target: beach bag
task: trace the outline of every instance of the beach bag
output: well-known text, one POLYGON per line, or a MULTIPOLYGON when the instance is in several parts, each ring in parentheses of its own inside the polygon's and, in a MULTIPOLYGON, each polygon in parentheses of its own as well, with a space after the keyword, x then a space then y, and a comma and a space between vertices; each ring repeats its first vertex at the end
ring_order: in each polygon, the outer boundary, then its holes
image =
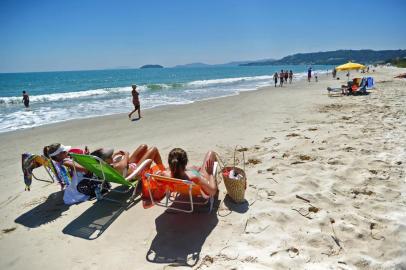
POLYGON ((245 202, 245 192, 247 185, 247 180, 245 170, 245 156, 244 152, 245 150, 241 148, 239 149, 236 147, 234 151, 233 166, 224 166, 222 170, 222 174, 227 193, 232 200, 236 203, 241 203, 245 202), (236 156, 237 152, 242 153, 242 160, 244 169, 237 167, 237 163, 236 156))
MULTIPOLYGON (((100 185, 100 181, 90 180, 92 179, 85 178, 78 183, 76 188, 78 192, 88 196, 91 198, 97 197, 96 196, 96 189, 100 189, 101 183, 100 185)), ((101 189, 101 193, 103 194, 108 191, 111 187, 110 183, 104 181, 103 186, 101 189)))

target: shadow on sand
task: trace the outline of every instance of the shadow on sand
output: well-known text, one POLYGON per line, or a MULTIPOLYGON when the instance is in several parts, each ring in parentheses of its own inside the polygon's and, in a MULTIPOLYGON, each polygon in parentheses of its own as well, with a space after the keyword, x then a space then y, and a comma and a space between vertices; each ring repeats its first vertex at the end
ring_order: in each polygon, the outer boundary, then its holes
POLYGON ((160 263, 181 266, 195 266, 199 260, 202 246, 208 236, 218 223, 216 209, 220 203, 216 200, 214 210, 210 214, 207 207, 198 209, 193 214, 178 212, 171 210, 166 211, 155 220, 157 234, 153 240, 149 249, 146 255, 146 260, 153 263, 160 263))
POLYGON ((31 228, 36 228, 40 226, 51 222, 62 216, 63 212, 67 211, 69 208, 69 206, 64 204, 63 199, 63 191, 59 191, 51 194, 48 197, 44 202, 36 206, 32 209, 15 219, 15 222, 24 226, 31 228))
MULTIPOLYGON (((62 232, 66 234, 88 240, 93 240, 101 236, 114 221, 120 216, 123 211, 127 210, 139 202, 140 197, 130 204, 125 201, 131 196, 131 192, 123 194, 108 194, 108 198, 118 200, 123 203, 114 202, 107 200, 96 201, 92 206, 65 227, 62 232)), ((122 189, 120 187, 116 189, 122 189)))
POLYGON ((244 213, 248 211, 249 209, 249 204, 247 200, 243 200, 245 201, 241 203, 236 203, 230 198, 228 194, 227 194, 224 199, 223 201, 225 205, 231 211, 233 211, 239 213, 244 213))
POLYGON ((142 118, 134 118, 130 120, 133 122, 135 122, 140 120, 142 118))

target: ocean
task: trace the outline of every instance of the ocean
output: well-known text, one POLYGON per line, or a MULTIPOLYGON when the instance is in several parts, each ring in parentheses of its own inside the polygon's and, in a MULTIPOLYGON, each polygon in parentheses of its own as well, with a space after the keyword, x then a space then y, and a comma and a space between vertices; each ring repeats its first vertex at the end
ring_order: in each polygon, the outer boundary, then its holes
MULTIPOLYGON (((233 95, 246 91, 252 91, 264 86, 273 85, 273 73, 282 69, 293 70, 295 81, 306 76, 308 66, 258 66, 246 67, 242 66, 224 67, 216 66, 214 67, 188 68, 117 69, 113 70, 49 72, 17 73, 0 73, 0 132, 4 132, 29 128, 74 119, 84 118, 121 113, 129 113, 133 108, 131 94, 131 84, 137 84, 140 95, 141 109, 143 110, 165 105, 175 105, 192 103, 196 101, 233 95), (26 110, 22 102, 22 90, 27 91, 30 97, 30 108, 26 110)), ((332 66, 312 66, 313 70, 322 73, 332 69, 332 66)))

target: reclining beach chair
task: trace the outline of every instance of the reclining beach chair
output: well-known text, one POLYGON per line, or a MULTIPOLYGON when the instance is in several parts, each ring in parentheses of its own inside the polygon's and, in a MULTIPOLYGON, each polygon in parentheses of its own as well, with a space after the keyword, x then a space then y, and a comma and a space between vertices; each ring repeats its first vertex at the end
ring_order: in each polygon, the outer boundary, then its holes
POLYGON ((344 94, 344 89, 342 88, 334 87, 336 88, 328 87, 327 86, 328 96, 340 96, 344 94))
POLYGON ((360 82, 359 86, 356 86, 356 85, 352 87, 351 95, 366 95, 368 94, 367 89, 367 80, 366 78, 362 78, 361 82, 360 82))
POLYGON ((38 181, 53 183, 58 179, 56 174, 55 169, 51 160, 41 155, 37 155, 28 153, 24 153, 22 156, 22 169, 24 177, 25 189, 26 191, 30 191, 31 184, 33 178, 38 181), (51 180, 42 179, 36 176, 33 171, 37 168, 43 166, 51 180))
POLYGON ((134 190, 130 198, 130 203, 134 201, 136 194, 137 187, 140 179, 139 178, 140 174, 146 165, 152 161, 150 160, 146 160, 141 164, 137 168, 131 175, 124 177, 116 170, 104 161, 96 156, 70 153, 70 155, 74 161, 81 165, 95 176, 91 178, 87 177, 83 178, 95 181, 100 182, 99 186, 96 190, 96 197, 98 201, 104 199, 116 202, 120 202, 121 201, 105 198, 106 194, 101 194, 101 187, 106 187, 106 182, 111 183, 115 183, 129 188, 125 191, 120 191, 108 188, 109 191, 121 193, 127 193, 132 190, 134 190))
MULTIPOLYGON (((147 189, 148 194, 144 194, 150 200, 153 205, 157 205, 165 208, 188 213, 192 213, 194 210, 194 205, 205 205, 210 202, 209 211, 210 213, 212 211, 214 200, 214 196, 210 196, 204 193, 201 187, 192 181, 162 176, 157 174, 159 171, 152 173, 145 173, 143 176, 143 194, 147 189), (172 205, 177 203, 182 204, 188 204, 190 205, 189 209, 178 208, 172 205), (182 195, 187 197, 187 200, 178 200, 182 195), (194 198, 200 200, 198 201, 194 200, 194 198), (163 198, 165 202, 161 202, 163 198)), ((214 162, 213 170, 213 174, 216 178, 217 172, 218 162, 214 162)))

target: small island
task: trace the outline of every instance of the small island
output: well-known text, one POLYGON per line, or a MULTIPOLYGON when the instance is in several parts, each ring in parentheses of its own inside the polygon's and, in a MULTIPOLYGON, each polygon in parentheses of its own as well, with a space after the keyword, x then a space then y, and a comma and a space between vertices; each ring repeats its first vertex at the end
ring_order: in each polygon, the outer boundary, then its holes
POLYGON ((148 68, 165 68, 163 66, 159 65, 147 64, 149 65, 144 65, 140 67, 141 69, 148 68))

